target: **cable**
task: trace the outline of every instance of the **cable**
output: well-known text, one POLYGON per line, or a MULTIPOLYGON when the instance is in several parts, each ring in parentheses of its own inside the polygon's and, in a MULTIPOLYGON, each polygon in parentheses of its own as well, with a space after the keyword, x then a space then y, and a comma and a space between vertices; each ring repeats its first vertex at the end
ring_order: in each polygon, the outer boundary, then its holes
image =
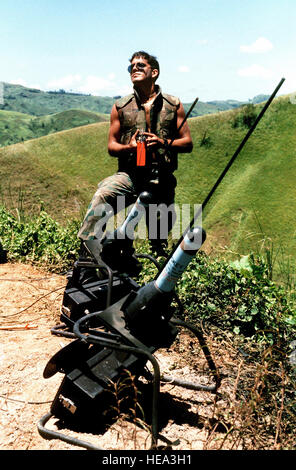
POLYGON ((20 311, 12 314, 6 315, 1 315, 1 317, 5 319, 6 318, 12 317, 20 314, 27 310, 33 306, 45 297, 57 291, 65 288, 65 286, 62 286, 49 292, 45 294, 35 301, 32 304, 20 311))
MULTIPOLYGON (((0 281, 4 281, 19 282, 33 282, 38 281, 49 280, 54 278, 54 276, 50 276, 52 277, 36 278, 26 278, 20 279, 4 278, 0 278, 0 281)), ((61 275, 63 275, 62 273, 61 275)))
POLYGON ((5 395, 0 395, 0 398, 2 398, 9 401, 21 403, 32 405, 39 405, 52 403, 52 400, 48 401, 38 402, 25 401, 25 400, 14 399, 9 397, 3 396, 5 395))
POLYGON ((138 254, 136 252, 135 257, 140 258, 144 258, 148 259, 154 263, 154 265, 158 268, 156 269, 160 269, 160 265, 156 259, 152 256, 148 254, 140 254, 142 253, 138 254))

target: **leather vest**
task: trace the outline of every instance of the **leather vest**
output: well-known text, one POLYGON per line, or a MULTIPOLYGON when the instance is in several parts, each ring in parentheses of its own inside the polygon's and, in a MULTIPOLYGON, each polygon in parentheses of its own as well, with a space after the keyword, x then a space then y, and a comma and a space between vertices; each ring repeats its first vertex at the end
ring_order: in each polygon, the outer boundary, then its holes
MULTIPOLYGON (((150 131, 161 138, 171 139, 176 137, 177 123, 177 111, 180 104, 179 99, 173 96, 162 93, 160 87, 157 86, 158 93, 152 104, 150 111, 150 131)), ((130 139, 137 129, 147 131, 146 113, 144 107, 140 102, 136 90, 134 90, 134 93, 117 100, 115 104, 117 109, 121 126, 121 143, 125 144, 129 143, 130 139)), ((177 153, 172 150, 165 152, 165 149, 157 149, 156 154, 156 160, 161 168, 171 173, 177 169, 177 153)), ((135 158, 129 158, 127 155, 119 157, 118 167, 118 171, 124 171, 129 173, 134 170, 135 164, 135 158)), ((147 153, 147 165, 153 164, 149 158, 149 153, 147 153)))

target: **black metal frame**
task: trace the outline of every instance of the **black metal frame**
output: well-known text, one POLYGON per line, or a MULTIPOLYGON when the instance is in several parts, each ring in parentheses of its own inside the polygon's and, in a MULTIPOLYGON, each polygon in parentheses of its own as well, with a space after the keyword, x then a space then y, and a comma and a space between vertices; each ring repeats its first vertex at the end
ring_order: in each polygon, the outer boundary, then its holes
MULTIPOLYGON (((131 335, 129 331, 125 331, 124 325, 120 323, 120 312, 117 307, 113 308, 113 313, 116 319, 108 324, 108 315, 103 316, 105 311, 110 311, 110 306, 105 309, 107 310, 90 313, 82 317, 74 323, 72 332, 66 324, 55 325, 51 330, 51 334, 77 340, 90 344, 96 344, 114 350, 122 351, 143 357, 152 364, 154 374, 150 373, 150 379, 153 384, 152 409, 151 440, 151 449, 157 448, 159 438, 164 441, 171 446, 173 444, 158 433, 158 408, 160 388, 161 382, 167 383, 189 389, 203 391, 212 393, 216 393, 220 385, 221 380, 217 369, 203 336, 202 332, 192 325, 175 317, 170 318, 169 324, 174 326, 187 328, 195 335, 198 340, 214 379, 214 384, 209 386, 185 381, 166 376, 161 376, 159 365, 153 354, 157 349, 157 347, 148 347, 131 335), (85 323, 95 320, 103 320, 104 331, 98 330, 94 328, 87 327, 82 334, 81 330, 85 323), (119 315, 117 319, 117 311, 119 315)), ((77 446, 85 448, 89 450, 105 450, 87 442, 67 436, 59 432, 53 431, 46 428, 46 423, 54 416, 50 411, 40 419, 38 423, 38 430, 41 436, 46 439, 58 439, 77 446)), ((112 269, 107 269, 109 278, 108 287, 108 293, 107 297, 110 305, 113 274, 112 269)), ((94 263, 77 262, 76 269, 80 267, 102 267, 102 265, 94 263)), ((137 254, 136 256, 150 259, 158 268, 159 264, 151 255, 137 254)), ((124 299, 120 300, 119 304, 123 303, 124 299)))

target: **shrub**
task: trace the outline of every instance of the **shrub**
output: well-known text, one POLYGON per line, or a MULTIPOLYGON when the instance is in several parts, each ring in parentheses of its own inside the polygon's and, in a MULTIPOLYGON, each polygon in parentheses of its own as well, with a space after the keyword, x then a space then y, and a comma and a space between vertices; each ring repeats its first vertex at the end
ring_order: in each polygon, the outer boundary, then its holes
POLYGON ((21 220, 14 216, 3 207, 0 210, 0 236, 4 249, 8 252, 7 256, 9 261, 21 261, 28 262, 39 265, 44 265, 48 268, 55 271, 60 271, 66 268, 76 259, 79 247, 79 240, 77 239, 78 221, 72 221, 65 227, 63 227, 49 216, 45 211, 41 211, 39 215, 33 218, 21 220))
MULTIPOLYGON (((211 328, 216 328, 246 337, 252 338, 256 341, 270 344, 283 343, 286 347, 296 334, 296 305, 295 298, 289 296, 287 290, 270 279, 269 267, 263 256, 251 254, 231 263, 226 259, 214 259, 200 252, 190 263, 187 269, 177 283, 176 290, 177 295, 183 308, 181 314, 185 320, 197 325, 203 322, 211 328)), ((148 260, 141 261, 143 265, 143 269, 137 281, 142 285, 154 279, 157 273, 155 266, 148 260)), ((180 315, 179 307, 176 314, 180 315)))
POLYGON ((219 260, 211 259, 201 253, 191 263, 178 283, 178 295, 184 306, 184 313, 188 320, 195 322, 205 321, 214 326, 232 331, 237 334, 255 338, 259 341, 266 341, 272 344, 278 341, 279 336, 284 341, 292 339, 293 329, 295 336, 296 326, 296 305, 289 302, 284 288, 274 283, 269 277, 268 266, 262 257, 251 254, 231 263, 225 260, 219 260))
POLYGON ((232 126, 233 128, 240 127, 245 127, 249 129, 253 126, 257 117, 256 107, 252 104, 248 104, 243 107, 241 111, 237 113, 233 121, 232 122, 232 126))
POLYGON ((205 131, 203 137, 201 138, 200 145, 201 147, 204 146, 207 148, 210 148, 213 144, 211 137, 207 135, 207 131, 205 131))

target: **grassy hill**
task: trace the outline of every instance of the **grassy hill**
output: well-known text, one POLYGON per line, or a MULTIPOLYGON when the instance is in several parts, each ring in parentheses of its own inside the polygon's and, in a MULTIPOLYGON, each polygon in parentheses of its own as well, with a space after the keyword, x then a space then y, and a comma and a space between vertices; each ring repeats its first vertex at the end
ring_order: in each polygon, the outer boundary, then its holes
POLYGON ((22 139, 26 140, 30 138, 32 134, 29 129, 30 123, 32 117, 30 115, 13 111, 4 111, 0 110, 0 146, 10 145, 17 142, 21 141, 22 139))
POLYGON ((96 185, 98 179, 106 175, 116 167, 116 161, 111 159, 106 152, 106 142, 109 123, 98 123, 69 130, 6 147, 0 150, 1 196, 8 207, 18 207, 20 199, 22 202, 22 206, 26 212, 34 212, 42 200, 47 211, 60 221, 64 220, 68 217, 79 216, 81 206, 84 207, 96 185))
MULTIPOLYGON (((14 111, 36 116, 41 116, 60 112, 71 109, 79 109, 92 112, 106 114, 110 114, 113 103, 114 104, 116 97, 104 97, 65 92, 64 90, 45 92, 41 90, 26 87, 19 85, 4 83, 4 104, 0 105, 0 110, 14 111)), ((246 103, 234 100, 226 100, 224 101, 215 101, 205 102, 199 101, 191 115, 192 117, 199 116, 235 108, 246 103)), ((255 101, 259 99, 262 103, 266 98, 264 94, 254 98, 255 101)), ((185 112, 190 108, 191 103, 184 103, 185 112)))
MULTIPOLYGON (((209 245, 214 249, 219 249, 225 245, 235 252, 246 253, 251 249, 262 247, 273 259, 277 258, 278 262, 289 263, 296 254, 295 221, 296 189, 295 185, 296 173, 295 157, 296 139, 295 129, 296 121, 296 108, 287 97, 276 98, 268 110, 206 208, 203 218, 209 237, 209 245), (286 258, 289 253, 291 258, 286 258)), ((190 125, 195 141, 195 148, 192 156, 180 158, 178 174, 179 187, 178 200, 193 204, 195 200, 202 202, 214 184, 246 133, 248 129, 242 125, 244 110, 236 110, 190 120, 190 125)), ((262 104, 253 107, 256 114, 261 110, 262 104)), ((289 269, 286 264, 282 269, 289 269)))
POLYGON ((98 122, 104 122, 109 121, 109 115, 101 114, 93 112, 76 109, 72 109, 54 114, 37 117, 35 116, 13 111, 6 111, 0 110, 0 147, 32 139, 54 133, 60 131, 98 122))
MULTIPOLYGON (((108 121, 111 109, 117 97, 101 97, 83 94, 65 92, 64 90, 43 92, 44 91, 19 85, 4 83, 4 96, 3 102, 0 106, 0 147, 47 135, 59 131, 97 122, 108 121)), ((233 100, 205 102, 199 101, 191 113, 190 117, 195 117, 241 107, 245 103, 233 100)), ((257 103, 266 100, 266 95, 259 95, 252 100, 257 103)), ((184 103, 185 113, 190 107, 192 103, 184 103)))
POLYGON ((66 93, 62 90, 58 91, 47 92, 33 88, 29 88, 19 85, 4 83, 4 104, 0 105, 0 109, 8 111, 15 111, 36 116, 42 116, 57 113, 71 109, 79 109, 87 111, 91 111, 96 113, 109 114, 115 98, 94 96, 75 93, 66 93))
MULTIPOLYGON (((216 100, 218 101, 203 102, 199 100, 197 104, 190 114, 190 117, 195 117, 202 116, 208 114, 214 114, 218 112, 238 108, 248 103, 246 103, 234 100, 228 100, 222 101, 216 100)), ((184 108, 186 114, 192 104, 191 103, 184 103, 184 108)), ((261 101, 264 101, 263 97, 261 101)))
MULTIPOLYGON (((285 255, 284 262, 288 262, 287 255, 296 256, 295 236, 296 171, 295 160, 296 136, 296 108, 286 96, 275 99, 207 207, 202 219, 208 234, 208 248, 216 250, 226 245, 229 249, 242 254, 254 247, 257 251, 263 239, 270 255, 279 257, 281 249, 285 255)), ((62 132, 0 149, 0 170, 2 199, 8 207, 17 207, 21 204, 27 211, 35 211, 42 200, 46 210, 60 221, 73 217, 81 216, 95 189, 98 181, 116 171, 117 162, 106 153, 109 123, 98 123, 62 132)), ((178 180, 176 202, 194 205, 202 202, 247 132, 245 116, 257 114, 261 108, 260 104, 252 107, 222 112, 189 120, 194 146, 192 154, 179 156, 179 167, 176 173, 178 180)))

